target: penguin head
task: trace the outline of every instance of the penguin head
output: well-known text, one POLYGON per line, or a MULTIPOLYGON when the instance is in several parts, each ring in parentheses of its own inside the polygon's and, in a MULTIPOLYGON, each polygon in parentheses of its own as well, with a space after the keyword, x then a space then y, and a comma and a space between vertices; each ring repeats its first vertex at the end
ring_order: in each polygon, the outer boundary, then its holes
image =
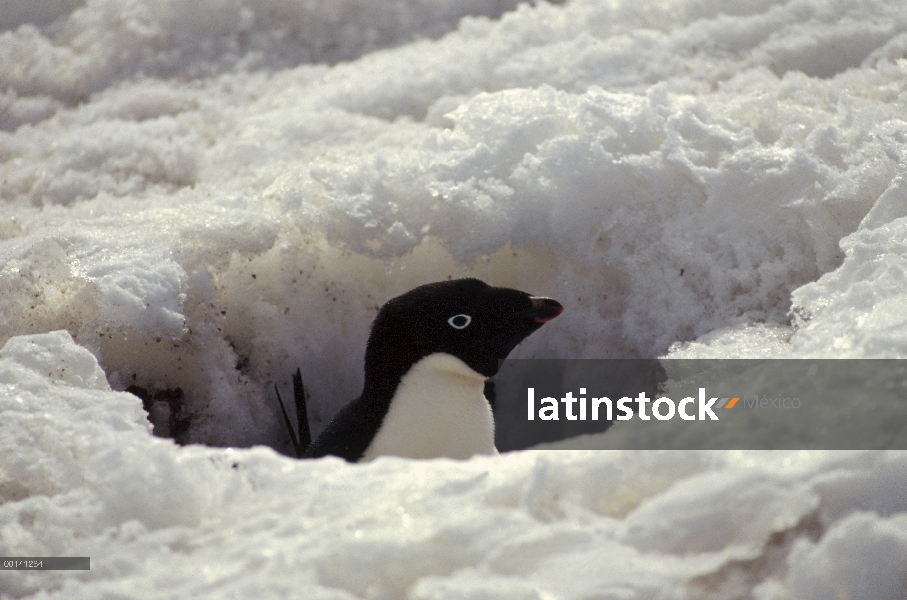
POLYGON ((552 299, 536 297, 518 290, 494 287, 476 279, 459 279, 423 285, 386 303, 374 321, 366 352, 366 380, 373 371, 375 377, 399 379, 412 364, 433 353, 445 353, 455 356, 475 371, 486 377, 496 375, 499 360, 503 359, 524 339, 563 311, 563 307, 552 299))

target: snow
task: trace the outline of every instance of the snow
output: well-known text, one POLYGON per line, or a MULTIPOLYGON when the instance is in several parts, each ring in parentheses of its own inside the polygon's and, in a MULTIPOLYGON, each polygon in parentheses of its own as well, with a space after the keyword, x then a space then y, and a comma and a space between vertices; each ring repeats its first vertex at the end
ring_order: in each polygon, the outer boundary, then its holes
MULTIPOLYGON (((526 451, 464 461, 294 461, 272 450, 289 451, 271 389, 301 366, 309 391, 315 432, 359 390, 367 327, 381 303, 424 282, 466 275, 556 298, 567 310, 515 350, 514 357, 906 358, 907 349, 907 2, 864 0, 573 0, 562 4, 454 1, 110 0, 0 1, 0 538, 0 556, 90 555, 91 572, 0 572, 0 598, 186 597, 555 598, 902 598, 907 596, 907 458, 900 452, 754 452, 526 451), (183 390, 189 423, 179 442, 154 437, 140 401, 123 389, 183 390)), ((155 427, 175 415, 156 401, 155 427)))

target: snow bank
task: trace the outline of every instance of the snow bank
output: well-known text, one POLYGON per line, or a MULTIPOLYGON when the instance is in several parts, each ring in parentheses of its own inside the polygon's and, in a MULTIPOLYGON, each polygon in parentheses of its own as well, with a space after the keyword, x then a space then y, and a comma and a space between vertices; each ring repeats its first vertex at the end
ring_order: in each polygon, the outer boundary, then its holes
POLYGON ((0 451, 7 458, 0 469, 0 555, 88 555, 92 561, 91 571, 0 572, 0 598, 67 598, 192 596, 246 598, 292 595, 310 598, 469 598, 694 597, 825 598, 831 591, 847 598, 893 598, 903 596, 907 551, 907 457, 902 453, 646 452, 523 452, 463 461, 382 458, 366 465, 350 465, 336 458, 299 462, 264 448, 238 451, 175 444, 152 436, 140 406, 128 393, 109 391, 94 358, 62 332, 15 338, 0 351, 0 409, 4 414, 0 451))
MULTIPOLYGON (((782 352, 797 356, 829 353, 827 329, 850 331, 830 353, 843 356, 903 356, 902 343, 887 343, 888 321, 881 317, 879 343, 862 345, 861 317, 842 308, 823 317, 805 286, 842 266, 840 241, 864 224, 880 230, 897 217, 907 141, 904 114, 907 18, 898 3, 763 2, 728 5, 582 2, 521 7, 496 21, 470 16, 440 39, 405 42, 415 36, 435 36, 475 8, 465 4, 395 2, 379 12, 352 4, 240 2, 182 3, 88 2, 75 9, 61 2, 54 18, 4 31, 0 79, 6 90, 0 192, 1 338, 65 328, 96 355, 114 388, 183 389, 194 422, 182 440, 224 445, 274 444, 280 434, 269 386, 301 365, 313 395, 317 426, 359 391, 362 349, 368 324, 383 301, 427 281, 465 274, 555 297, 570 310, 519 350, 522 356, 604 357, 664 355, 674 344, 756 327, 781 328, 782 352), (334 40, 336 50, 317 50, 324 39, 334 40), (323 62, 363 55, 328 68, 323 62), (798 322, 790 329, 791 300, 798 322)), ((878 240, 890 278, 899 267, 886 240, 878 240)), ((822 303, 841 292, 846 265, 831 289, 816 292, 822 303)), ((888 289, 894 306, 903 292, 888 289)))
MULTIPOLYGON (((367 326, 383 301, 428 281, 467 275, 557 298, 567 311, 514 353, 524 357, 713 356, 902 358, 907 354, 904 174, 907 170, 907 4, 869 0, 637 1, 576 0, 562 5, 401 0, 381 3, 256 0, 0 2, 0 344, 4 344, 0 528, 4 554, 84 552, 98 557, 91 573, 2 573, 3 597, 185 594, 257 596, 306 590, 326 596, 683 597, 813 598, 832 589, 854 597, 903 597, 903 553, 903 458, 897 454, 519 454, 464 463, 383 461, 362 468, 329 461, 295 463, 264 449, 228 451, 175 445, 152 437, 137 398, 119 391, 136 384, 156 394, 183 392, 181 443, 288 448, 270 391, 300 365, 312 398, 315 431, 358 391, 367 326)), ((160 406, 153 425, 163 431, 172 410, 160 406)))

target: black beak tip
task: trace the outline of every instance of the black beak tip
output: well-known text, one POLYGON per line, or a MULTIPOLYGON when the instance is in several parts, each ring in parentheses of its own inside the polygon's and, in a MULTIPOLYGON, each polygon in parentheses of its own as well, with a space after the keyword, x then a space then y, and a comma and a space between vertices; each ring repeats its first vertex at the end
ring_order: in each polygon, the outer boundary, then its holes
POLYGON ((531 318, 539 323, 545 323, 552 320, 558 316, 563 312, 563 306, 555 300, 549 298, 531 297, 532 307, 530 311, 531 318))

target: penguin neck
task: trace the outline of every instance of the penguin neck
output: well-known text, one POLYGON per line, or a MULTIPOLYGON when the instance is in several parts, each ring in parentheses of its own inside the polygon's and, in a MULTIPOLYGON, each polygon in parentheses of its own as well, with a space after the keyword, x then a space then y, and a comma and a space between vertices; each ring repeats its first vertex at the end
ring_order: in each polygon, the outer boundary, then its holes
POLYGON ((402 376, 387 405, 387 411, 375 436, 361 459, 366 462, 380 455, 392 455, 416 458, 444 457, 465 459, 477 454, 495 454, 493 418, 490 407, 483 393, 485 376, 475 371, 458 358, 447 353, 434 353, 419 360, 402 376))

